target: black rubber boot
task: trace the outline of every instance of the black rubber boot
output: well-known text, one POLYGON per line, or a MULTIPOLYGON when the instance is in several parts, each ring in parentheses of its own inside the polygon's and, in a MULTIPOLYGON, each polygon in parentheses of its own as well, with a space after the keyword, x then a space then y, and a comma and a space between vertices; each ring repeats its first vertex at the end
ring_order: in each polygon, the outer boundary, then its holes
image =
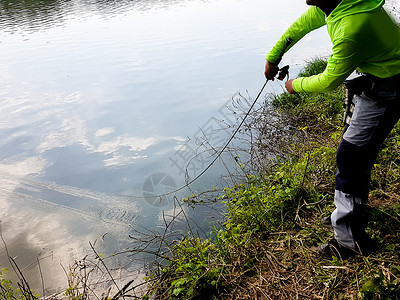
POLYGON ((359 254, 358 252, 349 248, 347 248, 339 244, 336 239, 332 239, 332 240, 325 244, 319 245, 318 248, 318 253, 325 258, 329 258, 336 257, 337 259, 344 260, 359 254))
POLYGON ((351 249, 344 246, 338 243, 337 239, 333 239, 325 244, 319 245, 318 249, 318 253, 325 258, 329 258, 336 257, 337 259, 344 260, 356 255, 362 255, 364 256, 372 252, 377 250, 377 246, 376 242, 372 240, 369 236, 366 235, 363 240, 355 241, 356 249, 351 249))

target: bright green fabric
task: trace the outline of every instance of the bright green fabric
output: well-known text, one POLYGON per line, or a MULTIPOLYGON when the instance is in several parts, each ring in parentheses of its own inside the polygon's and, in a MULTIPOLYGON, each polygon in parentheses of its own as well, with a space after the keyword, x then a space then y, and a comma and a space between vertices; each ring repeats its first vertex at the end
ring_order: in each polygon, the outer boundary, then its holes
POLYGON ((309 32, 326 24, 328 32, 333 43, 332 54, 328 60, 328 65, 324 72, 315 76, 298 78, 293 81, 293 87, 296 92, 323 92, 331 90, 337 87, 356 69, 361 72, 371 74, 383 78, 390 77, 400 73, 400 32, 397 26, 382 8, 385 0, 343 0, 332 12, 328 17, 318 8, 314 6, 309 8, 306 12, 289 27, 267 55, 267 60, 273 63, 278 58, 288 37, 292 38, 293 42, 289 48, 309 32))

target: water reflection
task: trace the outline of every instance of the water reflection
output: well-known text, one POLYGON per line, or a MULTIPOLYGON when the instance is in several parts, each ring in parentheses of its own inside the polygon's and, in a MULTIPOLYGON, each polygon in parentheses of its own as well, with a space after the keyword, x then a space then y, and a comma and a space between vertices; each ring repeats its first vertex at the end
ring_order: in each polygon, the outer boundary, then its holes
POLYGON ((79 18, 87 18, 94 14, 100 15, 103 17, 114 17, 115 15, 122 14, 131 9, 138 11, 144 11, 157 8, 166 8, 181 2, 185 2, 189 0, 113 0, 72 0, 68 1, 64 0, 4 0, 0 2, 0 30, 10 33, 18 31, 35 31, 44 30, 51 27, 63 25, 68 19, 76 17, 76 12, 79 12, 79 18))
MULTIPOLYGON (((3 0, 0 4, 0 34, 1 38, 0 75, 0 218, 3 223, 3 234, 13 249, 35 262, 37 253, 77 259, 88 247, 88 241, 100 240, 103 248, 110 252, 117 251, 126 245, 137 228, 156 229, 176 212, 173 199, 160 199, 153 196, 184 185, 186 177, 193 178, 207 166, 213 157, 202 147, 210 140, 217 149, 223 145, 237 116, 232 109, 227 111, 225 105, 237 91, 249 91, 250 95, 256 94, 264 82, 263 71, 265 52, 286 27, 306 6, 302 1, 288 0, 291 4, 275 6, 264 0, 177 0, 171 1, 95 0, 33 0, 29 1, 3 0), (145 200, 143 194, 153 197, 145 200)), ((329 36, 324 31, 315 33, 284 58, 294 74, 310 56, 327 54, 330 48, 329 36)), ((178 197, 207 189, 226 180, 220 177, 230 162, 217 163, 188 190, 181 191, 178 197)), ((195 220, 199 227, 206 228, 214 215, 205 209, 201 211, 185 207, 187 216, 195 220)), ((282 92, 282 87, 278 81, 268 85, 268 92, 282 92)), ((180 231, 185 232, 185 226, 181 223, 180 231)))
POLYGON ((1 18, 0 25, 1 29, 7 32, 13 32, 18 29, 31 31, 32 30, 38 30, 61 24, 65 18, 69 11, 70 4, 74 1, 46 0, 29 1, 8 0, 0 1, 0 14, 1 18))

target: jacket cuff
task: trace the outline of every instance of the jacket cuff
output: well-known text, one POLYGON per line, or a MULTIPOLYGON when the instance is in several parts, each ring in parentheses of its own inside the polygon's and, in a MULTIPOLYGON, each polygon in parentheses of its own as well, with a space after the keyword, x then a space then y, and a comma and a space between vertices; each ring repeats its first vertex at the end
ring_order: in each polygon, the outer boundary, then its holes
POLYGON ((303 79, 305 79, 301 77, 296 79, 292 82, 292 86, 295 92, 299 93, 301 92, 305 92, 302 87, 303 79))
POLYGON ((268 53, 265 59, 268 61, 273 64, 274 62, 275 64, 276 58, 272 57, 274 56, 272 55, 269 53, 268 53))

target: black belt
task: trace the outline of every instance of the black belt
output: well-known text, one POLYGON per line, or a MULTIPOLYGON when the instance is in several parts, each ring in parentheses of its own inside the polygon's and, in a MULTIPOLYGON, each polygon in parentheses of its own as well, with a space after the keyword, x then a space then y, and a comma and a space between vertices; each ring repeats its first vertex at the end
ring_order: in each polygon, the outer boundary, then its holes
POLYGON ((399 84, 400 82, 400 74, 395 75, 391 77, 383 78, 378 77, 370 74, 363 74, 366 76, 373 82, 377 84, 388 83, 394 83, 399 84))
POLYGON ((370 74, 361 74, 363 75, 350 80, 346 80, 344 83, 348 91, 350 98, 355 94, 360 95, 363 93, 370 98, 379 101, 386 101, 392 99, 399 99, 400 95, 400 74, 387 78, 380 78, 370 74))
POLYGON ((371 82, 371 86, 369 90, 368 89, 364 90, 365 94, 369 97, 376 100, 385 99, 387 100, 392 99, 399 99, 400 95, 400 74, 391 77, 385 78, 380 78, 374 75, 366 74, 366 76, 371 82))

